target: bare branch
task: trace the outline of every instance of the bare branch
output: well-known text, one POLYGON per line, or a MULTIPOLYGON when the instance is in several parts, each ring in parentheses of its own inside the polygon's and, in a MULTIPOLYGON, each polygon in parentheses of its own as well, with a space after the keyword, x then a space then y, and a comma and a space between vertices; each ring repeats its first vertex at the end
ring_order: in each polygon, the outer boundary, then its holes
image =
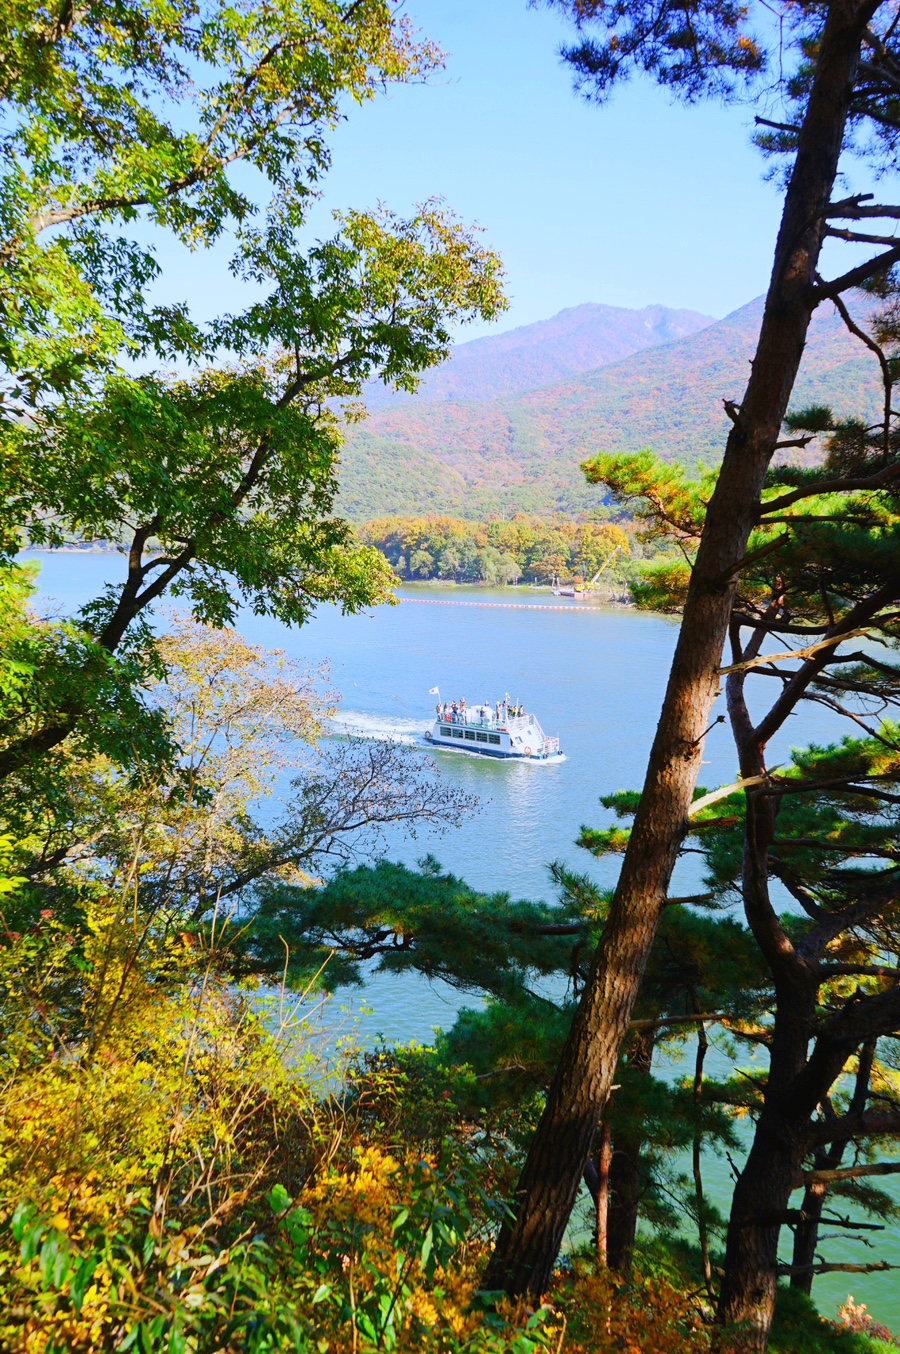
POLYGON ((826 212, 826 218, 851 219, 855 220, 866 219, 900 219, 900 206, 884 204, 873 204, 869 206, 857 205, 873 194, 863 194, 856 198, 832 204, 826 212))
MULTIPOLYGON (((849 331, 858 338, 875 354, 880 366, 884 391, 883 445, 885 456, 890 453, 890 433, 892 378, 888 362, 880 346, 853 321, 841 297, 834 296, 834 303, 849 331)), ((857 238, 863 242, 873 242, 861 236, 857 238)), ((849 239, 849 233, 845 233, 849 239)))
POLYGON ((832 299, 842 292, 861 285, 877 274, 887 270, 900 260, 900 243, 897 246, 882 253, 831 281, 817 285, 811 289, 815 305, 826 299, 832 299))
POLYGON ((892 246, 897 240, 897 236, 883 236, 852 231, 841 228, 826 227, 825 235, 840 239, 846 242, 883 245, 884 246, 892 246))
POLYGON ((702 810, 740 790, 767 782, 770 777, 769 773, 738 780, 709 793, 692 803, 687 817, 692 818, 702 810))
POLYGON ((774 540, 759 548, 746 554, 726 571, 722 578, 731 578, 749 566, 758 562, 772 553, 790 540, 790 532, 785 532, 774 540))
POLYGON ((756 125, 765 126, 777 130, 793 134, 799 134, 801 129, 797 126, 776 121, 757 115, 753 118, 756 125))
MULTIPOLYGON (((786 651, 771 655, 763 655, 721 668, 720 675, 747 671, 753 668, 770 665, 778 662, 801 658, 808 658, 824 649, 833 648, 847 639, 868 635, 879 622, 873 621, 872 625, 847 632, 841 635, 831 636, 804 649, 793 651, 786 651)), ((887 619, 894 620, 896 616, 891 616, 887 619)))
POLYGON ((867 1264, 841 1263, 825 1263, 803 1266, 779 1265, 776 1270, 779 1277, 787 1276, 800 1273, 809 1273, 817 1275, 836 1272, 864 1274, 894 1270, 900 1268, 900 1266, 881 1261, 867 1264))

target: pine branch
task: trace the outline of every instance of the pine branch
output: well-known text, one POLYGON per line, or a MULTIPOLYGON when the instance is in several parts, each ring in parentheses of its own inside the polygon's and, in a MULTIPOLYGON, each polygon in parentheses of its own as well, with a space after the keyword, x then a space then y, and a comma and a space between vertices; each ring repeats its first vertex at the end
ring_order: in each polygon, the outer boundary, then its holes
POLYGON ((822 1263, 803 1266, 780 1265, 776 1268, 779 1278, 802 1273, 817 1275, 836 1272, 862 1274, 887 1271, 900 1269, 900 1266, 881 1261, 867 1264, 839 1263, 822 1263))
POLYGON ((884 246, 892 246, 897 243, 897 236, 882 236, 852 231, 842 228, 827 227, 824 233, 828 236, 840 239, 846 242, 883 245, 884 246))
POLYGON ((756 125, 763 126, 787 133, 799 135, 801 128, 795 125, 771 120, 758 115, 753 118, 756 125))
POLYGON ((876 275, 889 269, 900 260, 900 244, 873 258, 829 282, 825 282, 810 289, 814 306, 824 300, 831 299, 845 291, 861 285, 876 275))
POLYGON ((785 532, 774 540, 755 550, 747 553, 738 561, 724 572, 722 582, 733 577, 751 565, 757 563, 790 541, 790 532, 785 532))
POLYGON ((895 463, 870 476, 837 478, 820 481, 812 485, 793 490, 774 500, 768 501, 760 505, 760 518, 767 517, 774 512, 779 512, 806 498, 837 492, 865 491, 887 487, 900 475, 900 463, 895 463))
POLYGON ((874 204, 867 206, 858 205, 874 195, 862 194, 857 197, 832 204, 825 213, 826 218, 849 219, 855 220, 866 219, 900 219, 900 206, 885 204, 874 204))
POLYGON ((886 1176, 900 1173, 900 1162, 884 1162, 873 1164, 827 1170, 819 1170, 803 1171, 802 1176, 805 1184, 820 1183, 831 1184, 863 1177, 886 1176))

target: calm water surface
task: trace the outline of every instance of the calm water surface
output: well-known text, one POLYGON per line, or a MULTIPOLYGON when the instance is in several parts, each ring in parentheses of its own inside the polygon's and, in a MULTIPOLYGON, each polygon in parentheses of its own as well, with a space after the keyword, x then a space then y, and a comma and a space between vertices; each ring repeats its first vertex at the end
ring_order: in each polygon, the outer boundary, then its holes
MULTIPOLYGON (((554 764, 508 764, 448 752, 436 755, 441 775, 480 800, 474 815, 446 833, 391 840, 390 856, 412 864, 428 851, 475 887, 534 899, 550 897, 547 864, 561 859, 610 886, 615 882, 617 861, 598 861, 572 844, 581 824, 603 826, 613 820, 597 801, 604 793, 640 787, 677 634, 677 624, 667 618, 620 609, 572 609, 539 592, 409 588, 400 604, 350 618, 327 606, 302 630, 292 631, 271 619, 243 615, 239 628, 249 639, 313 663, 329 661, 334 685, 342 694, 340 719, 346 727, 371 735, 414 741, 431 722, 435 700, 428 689, 439 685, 444 700, 493 701, 506 692, 538 717, 546 733, 559 736, 567 760, 554 764), (473 600, 503 606, 435 605, 427 603, 473 600)), ((366 1029, 392 1039, 428 1040, 434 1026, 449 1026, 463 1000, 451 988, 410 978, 382 979, 366 988, 366 1029)), ((41 605, 73 610, 124 572, 121 556, 84 553, 41 554, 41 605)), ((828 1315, 849 1290, 883 1320, 900 1329, 900 1288, 893 1276, 830 1276, 816 1279, 817 1301, 828 1315)), ((771 764, 786 759, 791 747, 838 738, 847 730, 830 712, 814 707, 795 715, 771 746, 771 764)), ((735 778, 735 759, 727 726, 719 725, 708 734, 702 782, 710 788, 735 778)), ((900 1264, 900 1237, 876 1233, 871 1251, 850 1243, 821 1247, 827 1259, 862 1261, 885 1258, 900 1264)), ((695 891, 702 883, 693 858, 679 863, 673 891, 695 891)), ((714 1156, 706 1165, 711 1193, 725 1195, 728 1165, 714 1156)))

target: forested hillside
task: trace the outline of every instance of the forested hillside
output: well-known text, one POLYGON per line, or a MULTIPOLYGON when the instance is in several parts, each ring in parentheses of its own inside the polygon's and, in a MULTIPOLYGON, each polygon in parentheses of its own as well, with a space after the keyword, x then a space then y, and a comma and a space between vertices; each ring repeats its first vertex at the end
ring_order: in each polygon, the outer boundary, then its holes
MULTIPOLYGON (((762 301, 758 299, 691 336, 636 352, 623 360, 514 397, 485 401, 413 399, 400 407, 380 410, 351 431, 343 451, 341 506, 357 522, 389 514, 448 513, 472 520, 519 511, 535 515, 584 512, 598 503, 598 491, 587 486, 579 468, 582 460, 601 451, 655 450, 661 457, 691 466, 720 459, 729 424, 721 401, 740 398, 760 323, 762 301)), ((858 340, 849 335, 829 302, 816 311, 793 400, 795 407, 828 401, 838 414, 876 409, 880 385, 877 363, 858 340)))
POLYGON ((416 401, 487 400, 521 394, 622 359, 644 349, 694 334, 714 322, 712 316, 655 305, 638 310, 593 303, 587 303, 563 310, 549 319, 457 345, 446 363, 426 374, 416 397, 378 382, 368 382, 365 388, 366 405, 372 410, 416 401))

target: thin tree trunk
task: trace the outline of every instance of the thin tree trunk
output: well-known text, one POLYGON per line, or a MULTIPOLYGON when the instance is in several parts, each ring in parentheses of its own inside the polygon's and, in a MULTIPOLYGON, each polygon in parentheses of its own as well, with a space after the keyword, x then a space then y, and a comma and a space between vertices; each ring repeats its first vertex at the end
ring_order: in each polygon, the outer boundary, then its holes
MULTIPOLYGON (((641 1189, 641 1159, 646 1136, 639 1129, 628 1132, 614 1133, 610 1181, 610 1200, 607 1259, 609 1268, 627 1276, 632 1269, 641 1189)), ((658 1027, 652 1026, 635 1034, 628 1056, 628 1067, 639 1076, 648 1077, 651 1073, 658 1027)))
POLYGON ((610 1200, 607 1258, 609 1268, 627 1276, 632 1267, 640 1196, 640 1159, 644 1141, 642 1136, 620 1135, 614 1139, 610 1176, 610 1200))
POLYGON ((598 1160, 598 1175, 596 1205, 596 1243, 598 1263, 605 1267, 608 1263, 609 1231, 610 1173, 612 1154, 612 1145, 611 1128, 608 1122, 602 1125, 600 1132, 600 1148, 598 1160))
POLYGON ((764 1104, 747 1161, 735 1187, 730 1216, 719 1310, 720 1321, 732 1331, 732 1343, 727 1347, 743 1354, 765 1354, 774 1309, 778 1271, 778 1244, 781 1226, 792 1217, 788 1206, 809 1142, 810 1131, 817 1106, 825 1103, 833 1085, 855 1049, 852 1042, 820 1034, 808 1059, 797 1052, 806 1049, 815 1022, 817 985, 814 980, 808 991, 797 994, 780 993, 764 1104))
POLYGON ((767 1349, 776 1293, 778 1240, 783 1219, 787 1211, 796 1173, 797 1152, 786 1123, 775 1121, 775 1115, 765 1116, 765 1110, 756 1131, 750 1154, 735 1187, 732 1203, 719 1316, 732 1331, 731 1348, 744 1354, 757 1354, 767 1349))
MULTIPOLYGON (((801 1205, 801 1218, 795 1229, 790 1286, 811 1297, 816 1251, 822 1214, 828 1192, 828 1184, 822 1181, 812 1181, 806 1187, 801 1205)), ((877 1041, 871 1039, 861 1048, 854 1090, 848 1109, 848 1114, 862 1114, 866 1106, 877 1041)), ((814 1166, 816 1170, 833 1170, 840 1166, 847 1144, 839 1141, 826 1150, 820 1150, 815 1153, 814 1166)))
MULTIPOLYGON (((796 1225, 793 1244, 791 1287, 807 1295, 811 1295, 814 1275, 813 1270, 818 1242, 819 1228, 828 1188, 824 1182, 812 1182, 805 1190, 801 1207, 801 1219, 796 1225)), ((843 1152, 843 1143, 833 1160, 831 1153, 816 1153, 815 1164, 817 1169, 826 1169, 839 1165, 843 1152)))
MULTIPOLYGON (((742 1351, 766 1351, 774 1311, 780 1230, 788 1208, 801 1150, 796 1145, 813 1105, 790 1116, 790 1091, 806 1066, 809 1041, 816 1019, 817 971, 803 961, 786 938, 771 902, 769 887, 769 850, 775 834, 778 802, 771 795, 747 795, 742 872, 742 895, 747 921, 771 969, 775 984, 776 1006, 763 1108, 750 1152, 732 1197, 718 1315, 721 1323, 733 1329, 733 1348, 742 1351)), ((742 777, 759 778, 765 774, 765 746, 747 708, 744 692, 745 673, 730 673, 727 685, 728 710, 742 777)), ((761 647, 765 631, 759 626, 742 653, 733 634, 736 662, 755 655, 761 647)), ((771 605, 780 606, 780 596, 771 605)))
MULTIPOLYGON (((843 1061, 836 1046, 812 1074, 809 1056, 810 1038, 816 1028, 817 998, 820 981, 817 962, 808 962, 790 941, 771 902, 769 890, 769 853, 776 829, 778 801, 762 789, 747 794, 741 889, 747 920, 771 970, 775 983, 776 1006, 764 1103, 751 1151, 733 1194, 718 1312, 721 1323, 734 1329, 734 1348, 743 1351, 766 1351, 774 1311, 778 1272, 778 1243, 803 1152, 803 1140, 816 1106, 824 1102, 843 1061)), ((744 672, 730 673, 727 685, 727 704, 742 777, 760 779, 765 775, 765 731, 770 727, 772 710, 754 727, 744 696, 744 672)), ((731 639, 736 663, 758 653, 765 633, 760 626, 742 652, 736 632, 731 639)), ((864 1107, 871 1063, 861 1059, 862 1101, 859 1078, 853 1100, 860 1112, 864 1107)), ((818 1231, 818 1214, 811 1241, 814 1252, 818 1231)), ((783 599, 777 594, 770 605, 779 607, 783 599)))
POLYGON ((757 514, 761 492, 793 389, 815 300, 813 286, 864 30, 879 1, 833 0, 825 23, 816 70, 784 206, 760 336, 746 393, 730 433, 691 579, 680 633, 640 802, 609 917, 517 1187, 513 1221, 503 1226, 485 1278, 486 1288, 539 1296, 546 1290, 575 1200, 659 923, 702 758, 703 740, 719 685, 719 666, 741 564, 757 514))
MULTIPOLYGON (((702 1173, 702 1154, 703 1136, 699 1121, 702 1096, 705 1059, 708 1048, 708 1040, 702 1019, 698 1025, 698 1036, 693 1087, 693 1097, 695 1112, 697 1116, 692 1145, 692 1168, 695 1190, 695 1203, 697 1211, 698 1233, 705 1286, 710 1300, 714 1300, 714 1294, 702 1173)), ((694 1000, 695 1008, 699 1010, 699 1002, 695 995, 694 1000)))

